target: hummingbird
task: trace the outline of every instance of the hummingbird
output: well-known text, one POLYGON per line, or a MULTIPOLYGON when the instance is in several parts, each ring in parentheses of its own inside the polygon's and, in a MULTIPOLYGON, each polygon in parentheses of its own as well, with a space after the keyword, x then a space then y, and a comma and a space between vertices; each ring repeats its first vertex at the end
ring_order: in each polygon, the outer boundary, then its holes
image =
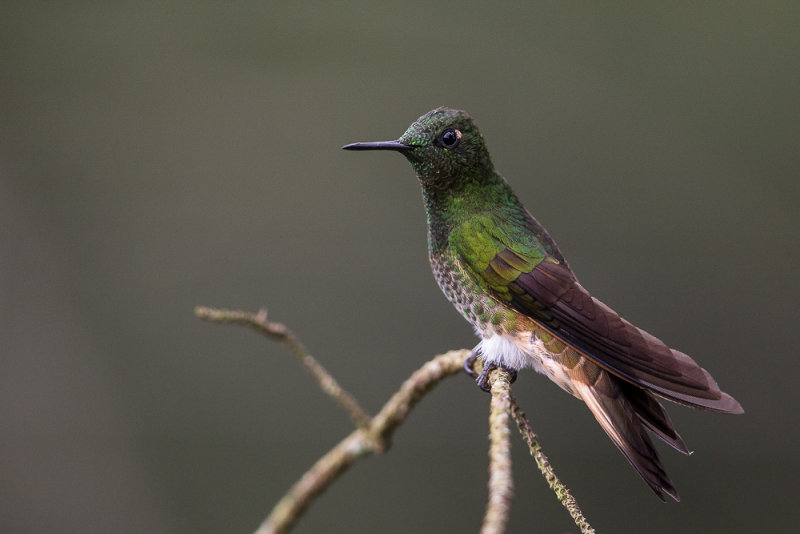
POLYGON ((480 340, 464 366, 470 374, 476 357, 485 365, 476 383, 488 391, 488 370, 499 367, 507 369, 515 379, 518 369, 533 368, 576 398, 583 400, 608 436, 662 502, 665 493, 679 502, 679 495, 664 468, 650 437, 651 433, 681 453, 691 454, 658 398, 712 412, 739 414, 744 410, 733 397, 721 391, 713 377, 688 356, 627 321, 583 288, 556 244, 540 223, 526 210, 503 176, 495 170, 482 135, 470 116, 464 111, 441 107, 422 115, 396 141, 362 142, 345 145, 345 150, 391 150, 406 156, 420 183, 427 216, 429 259, 435 279, 448 300, 473 327, 480 340))

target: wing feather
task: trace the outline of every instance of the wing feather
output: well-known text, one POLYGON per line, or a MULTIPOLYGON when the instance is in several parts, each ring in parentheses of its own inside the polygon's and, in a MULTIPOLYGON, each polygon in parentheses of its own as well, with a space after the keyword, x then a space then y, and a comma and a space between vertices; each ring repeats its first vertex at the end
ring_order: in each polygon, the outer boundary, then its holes
POLYGON ((517 311, 526 315, 576 350, 613 374, 629 382, 649 389, 658 395, 675 402, 712 411, 739 413, 743 411, 738 402, 720 389, 710 374, 684 353, 670 348, 659 339, 629 323, 610 308, 590 295, 580 284, 548 235, 539 240, 531 227, 519 230, 518 221, 507 221, 496 215, 487 215, 471 219, 451 232, 451 249, 476 277, 476 281, 501 301, 517 311))

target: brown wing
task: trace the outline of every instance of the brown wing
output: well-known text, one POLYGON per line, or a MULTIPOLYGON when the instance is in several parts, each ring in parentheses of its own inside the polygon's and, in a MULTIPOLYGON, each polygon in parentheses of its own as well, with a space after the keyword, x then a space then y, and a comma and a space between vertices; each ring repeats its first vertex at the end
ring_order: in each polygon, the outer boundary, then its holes
MULTIPOLYGON (((508 284, 511 297, 510 305, 518 311, 525 314, 578 351, 615 375, 634 384, 648 388, 664 398, 683 404, 708 410, 729 413, 742 413, 743 409, 733 397, 721 391, 712 376, 684 353, 670 348, 657 338, 626 321, 606 305, 591 296, 578 282, 568 267, 562 263, 542 261, 527 273, 522 273, 508 284)), ((489 265, 499 272, 514 266, 516 255, 509 248, 495 256, 489 265)))

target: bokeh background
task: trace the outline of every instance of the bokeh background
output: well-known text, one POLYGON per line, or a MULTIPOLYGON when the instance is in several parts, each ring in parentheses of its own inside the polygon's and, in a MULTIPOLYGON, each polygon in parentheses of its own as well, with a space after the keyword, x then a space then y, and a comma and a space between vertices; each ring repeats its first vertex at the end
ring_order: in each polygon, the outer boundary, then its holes
MULTIPOLYGON (((243 329, 202 323, 191 312, 199 304, 256 310, 263 305, 298 333, 324 365, 373 412, 410 373, 435 354, 476 343, 471 331, 440 294, 427 267, 424 212, 409 164, 396 154, 343 152, 345 142, 397 138, 417 116, 439 105, 468 109, 482 129, 497 166, 559 243, 584 285, 627 318, 697 358, 748 410, 742 417, 715 415, 670 406, 670 413, 695 455, 685 458, 663 447, 663 459, 684 501, 664 505, 652 495, 582 406, 540 376, 524 372, 513 388, 555 466, 599 532, 789 532, 798 491, 797 356, 800 136, 800 8, 796 2, 647 4, 635 2, 464 5, 419 3, 125 2, 5 2, 0 7, 0 337, 0 529, 5 532, 250 532, 305 469, 351 430, 350 423, 281 347, 243 329)), ((359 463, 311 508, 296 532, 476 532, 486 502, 488 398, 465 377, 451 378, 427 397, 397 434, 391 453, 359 463)), ((515 498, 509 532, 575 532, 519 440, 514 438, 515 498)))

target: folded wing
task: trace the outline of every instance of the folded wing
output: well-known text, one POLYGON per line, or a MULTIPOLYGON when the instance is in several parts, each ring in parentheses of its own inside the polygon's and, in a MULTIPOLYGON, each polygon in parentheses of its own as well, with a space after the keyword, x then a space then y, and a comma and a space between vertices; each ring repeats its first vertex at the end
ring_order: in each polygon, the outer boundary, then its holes
POLYGON ((743 413, 742 408, 734 398, 721 391, 712 376, 684 353, 670 348, 659 339, 631 324, 586 291, 560 256, 556 257, 544 245, 529 228, 520 230, 518 224, 510 227, 496 217, 487 215, 455 230, 451 235, 451 249, 484 286, 497 298, 519 312, 526 315, 579 352, 613 374, 633 384, 650 389, 658 395, 678 403, 707 410, 728 413, 743 413))

